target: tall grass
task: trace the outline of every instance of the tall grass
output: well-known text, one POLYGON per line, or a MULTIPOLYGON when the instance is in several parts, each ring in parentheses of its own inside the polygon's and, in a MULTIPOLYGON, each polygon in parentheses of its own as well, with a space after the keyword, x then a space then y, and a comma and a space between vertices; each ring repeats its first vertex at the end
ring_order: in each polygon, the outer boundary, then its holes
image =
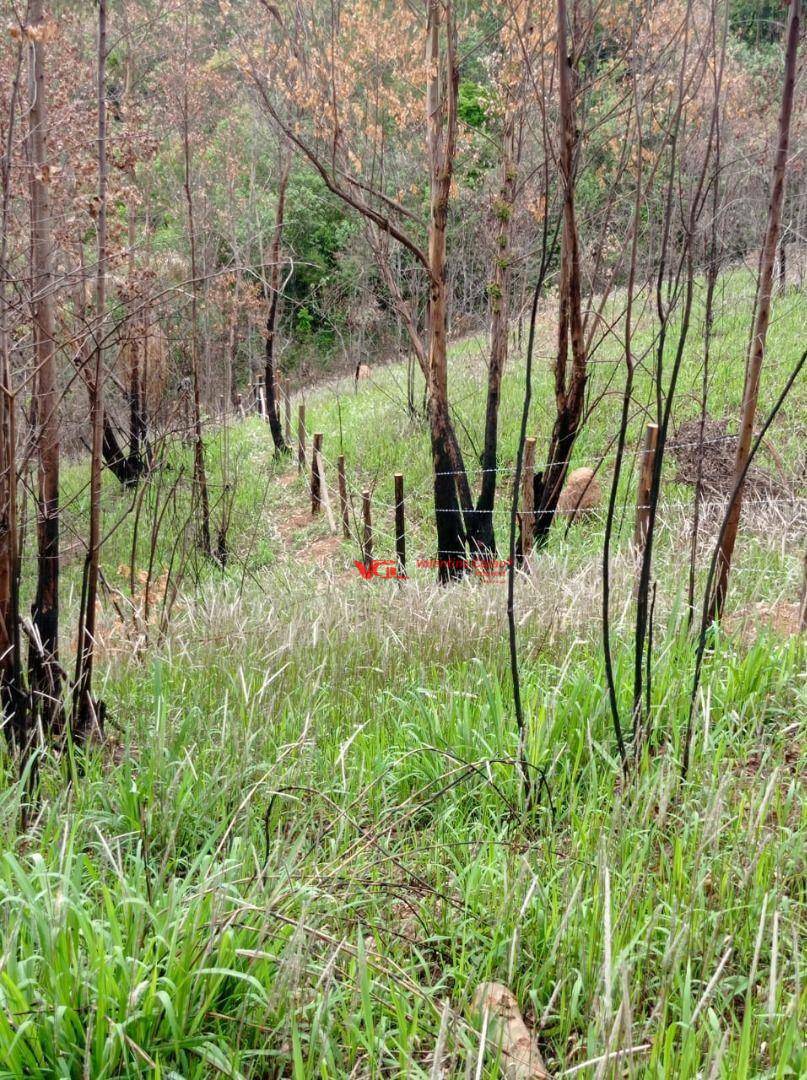
MULTIPOLYGON (((626 784, 613 747, 598 631, 600 522, 555 532, 532 577, 517 583, 530 759, 549 781, 537 814, 525 814, 505 648, 501 588, 474 580, 440 591, 424 572, 405 584, 360 581, 346 543, 321 566, 311 551, 326 525, 288 522, 306 506, 303 481, 280 484, 264 427, 252 419, 229 430, 230 479, 237 470, 231 564, 223 571, 192 562, 163 633, 139 623, 126 603, 133 523, 113 486, 104 496, 123 522, 105 547, 106 592, 100 622, 100 692, 109 706, 108 743, 78 760, 42 752, 40 798, 26 827, 20 824, 25 785, 5 758, 0 807, 0 1075, 11 1077, 226 1076, 256 1078, 501 1076, 495 1053, 480 1054, 480 1023, 469 1007, 477 983, 496 978, 513 987, 553 1074, 728 1078, 805 1076, 804 866, 805 646, 803 638, 725 630, 708 659, 696 721, 693 769, 683 785, 678 770, 692 668, 683 592, 688 490, 671 484, 659 557, 651 736, 636 774, 626 784)), ((373 384, 310 395, 309 412, 333 456, 340 427, 356 484, 377 478, 378 554, 387 555, 383 494, 395 468, 407 468, 412 554, 431 554, 427 437, 392 401, 398 372, 376 372, 373 384)), ((774 604, 797 593, 799 510, 757 509, 743 537, 732 602, 774 604)), ((615 561, 617 682, 628 694, 632 557, 624 545, 615 561)), ((143 533, 186 453, 174 448, 143 512, 143 533)), ((76 465, 66 480, 75 535, 82 535, 84 472, 76 465)), ((505 391, 502 463, 512 451, 518 366, 505 391)), ((608 440, 607 408, 579 445, 580 463, 608 440)), ((798 458, 789 417, 774 438, 788 469, 798 458)), ((168 528, 158 539, 155 566, 162 574, 178 541, 168 528)), ((737 397, 741 362, 720 371, 726 406, 737 397)), ((465 342, 454 363, 475 378, 478 343, 465 342)), ((188 519, 188 493, 178 485, 171 522, 188 519)), ((213 485, 224 482, 216 438, 210 437, 213 485)), ((743 335, 726 316, 727 356, 743 335)), ((142 572, 149 550, 137 543, 134 568, 142 572)), ((460 408, 476 409, 476 387, 460 408)))
MULTIPOLYGON (((121 731, 120 743, 88 758, 86 775, 67 787, 63 763, 43 761, 43 801, 28 833, 16 831, 22 787, 9 779, 2 804, 6 849, 1 861, 0 1057, 7 1076, 51 1075, 316 1076, 457 1074, 476 1064, 479 1036, 468 1003, 479 980, 496 977, 510 983, 537 1028, 551 1068, 561 1070, 609 1052, 637 1048, 630 1068, 644 1075, 799 1075, 807 1065, 798 1032, 806 1004, 799 946, 804 914, 803 768, 804 645, 767 637, 745 650, 726 640, 710 661, 698 731, 695 770, 682 788, 677 767, 690 646, 671 629, 655 677, 654 737, 635 783, 624 789, 612 744, 594 628, 560 632, 524 668, 531 759, 546 771, 552 794, 535 820, 525 821, 514 760, 516 741, 489 585, 468 585, 462 615, 440 595, 420 595, 427 630, 412 630, 412 612, 379 591, 323 609, 318 630, 304 612, 282 625, 260 604, 213 596, 207 616, 188 612, 149 663, 119 666, 104 688, 121 731), (445 1001, 451 1010, 445 1062, 432 1062, 445 1001)), ((493 1058, 482 1075, 499 1075, 493 1058)))

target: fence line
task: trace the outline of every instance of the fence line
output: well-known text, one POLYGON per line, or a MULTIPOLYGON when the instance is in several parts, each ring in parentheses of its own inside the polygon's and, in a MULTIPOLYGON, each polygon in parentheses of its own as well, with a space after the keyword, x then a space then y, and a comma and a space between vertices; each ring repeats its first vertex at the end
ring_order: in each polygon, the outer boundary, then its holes
MULTIPOLYGON (((491 467, 471 466, 463 470, 440 470, 426 473, 420 483, 407 487, 408 519, 422 523, 433 513, 465 513, 462 508, 424 507, 421 501, 437 476, 466 476, 469 480, 489 474, 495 474, 509 480, 517 470, 511 465, 498 465, 491 467)), ((350 538, 362 548, 362 517, 365 493, 368 489, 366 478, 350 475, 326 454, 321 442, 317 447, 318 471, 324 478, 325 468, 330 470, 330 482, 335 489, 336 478, 344 479, 345 493, 352 521, 349 525, 350 538)), ((398 510, 398 502, 380 498, 376 490, 370 494, 375 510, 372 533, 377 549, 390 541, 392 546, 404 537, 397 526, 387 529, 386 524, 398 510)), ((796 508, 798 521, 807 502, 807 496, 769 494, 744 498, 744 509, 752 511, 759 508, 788 506, 796 508)), ((303 403, 298 411, 298 444, 287 457, 292 467, 296 456, 298 469, 306 470, 310 435, 303 403)), ((566 459, 534 465, 534 472, 540 472, 551 466, 569 466, 574 463, 577 468, 590 468, 595 474, 617 457, 614 451, 595 458, 592 466, 575 454, 566 459)), ((702 439, 674 440, 667 441, 666 448, 673 451, 690 447, 705 447, 736 441, 737 435, 726 434, 702 439)), ((562 521, 584 514, 597 522, 604 520, 602 510, 595 507, 561 514, 551 510, 535 509, 531 511, 536 519, 541 515, 557 516, 562 521)), ((667 502, 662 496, 657 507, 661 528, 665 527, 664 516, 670 512, 692 509, 695 495, 693 490, 692 498, 667 502)), ((511 508, 503 504, 489 509, 470 508, 471 513, 509 519, 511 508)), ((232 492, 237 484, 235 476, 232 481, 208 482, 211 492, 232 492)), ((724 507, 729 497, 727 492, 724 497, 701 499, 700 504, 703 509, 724 507)), ((630 453, 635 463, 652 451, 639 445, 630 453)), ((638 513, 652 508, 650 503, 638 502, 630 506, 630 511, 638 513)), ((176 483, 189 487, 195 483, 192 476, 177 477, 176 483)), ((469 557, 467 551, 444 554, 469 557)))
MULTIPOLYGON (((515 468, 511 466, 498 466, 494 468, 472 468, 465 470, 441 470, 435 473, 430 473, 418 484, 408 488, 407 498, 411 506, 423 494, 436 476, 477 476, 493 473, 506 477, 515 476, 515 468)), ((807 499, 797 496, 772 495, 756 498, 746 496, 743 504, 750 506, 776 503, 798 505, 805 503, 807 499)), ((722 443, 736 438, 736 436, 727 435, 709 439, 667 443, 667 449, 672 449, 722 443)), ((354 495, 360 500, 364 489, 363 481, 354 481, 346 472, 345 478, 348 498, 352 505, 354 495)), ((594 465, 589 465, 577 458, 577 468, 589 467, 595 473, 610 461, 615 459, 615 453, 596 460, 594 465)), ((373 489, 373 501, 376 509, 394 513, 396 506, 395 502, 380 498, 373 489)), ((691 507, 693 500, 682 500, 672 503, 662 498, 659 505, 668 508, 691 507)), ((329 467, 332 472, 338 472, 338 466, 320 449, 319 454, 322 468, 329 467)), ((500 506, 490 510, 476 510, 473 506, 470 512, 481 514, 510 514, 509 507, 500 506)), ((550 464, 568 465, 575 461, 574 456, 554 463, 547 462, 533 467, 536 472, 546 469, 550 464)), ((701 506, 724 505, 725 499, 701 500, 701 506)), ((431 508, 430 512, 443 513, 457 513, 454 508, 431 508)), ((634 455, 637 460, 651 451, 638 447, 634 455)), ((649 509, 650 504, 643 503, 632 506, 637 511, 649 509)), ((552 514, 556 511, 536 510, 535 514, 552 514)), ((460 505, 459 512, 464 512, 460 505)))

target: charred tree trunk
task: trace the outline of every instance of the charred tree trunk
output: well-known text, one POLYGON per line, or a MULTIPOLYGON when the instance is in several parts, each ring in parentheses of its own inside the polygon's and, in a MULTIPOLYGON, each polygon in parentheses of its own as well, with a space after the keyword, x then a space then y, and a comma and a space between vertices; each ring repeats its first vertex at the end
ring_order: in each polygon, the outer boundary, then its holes
MULTIPOLYGON (((137 281, 136 252, 136 202, 131 200, 128 212, 128 310, 125 329, 128 385, 126 391, 128 410, 128 451, 119 478, 125 487, 134 487, 146 470, 148 455, 146 444, 147 423, 145 389, 145 373, 148 344, 149 313, 146 304, 147 284, 142 290, 137 281)), ((128 41, 123 62, 124 79, 121 101, 123 109, 129 108, 135 73, 135 49, 125 7, 121 11, 123 37, 128 41)), ((134 187, 136 181, 136 165, 132 163, 126 167, 129 180, 134 187)), ((106 442, 107 421, 104 414, 104 438, 106 442)))
POLYGON ((269 307, 266 326, 265 363, 265 375, 264 380, 268 420, 276 452, 289 453, 291 448, 286 444, 283 434, 277 379, 277 366, 275 356, 275 349, 280 292, 282 240, 286 192, 292 159, 289 157, 282 165, 279 183, 274 232, 271 253, 270 286, 269 307))
POLYGON ((106 0, 98 0, 98 69, 97 73, 98 171, 97 254, 94 344, 95 367, 91 400, 91 421, 90 512, 89 541, 84 570, 79 626, 73 705, 72 732, 76 741, 85 742, 93 733, 101 735, 102 711, 92 697, 92 685, 101 542, 101 486, 103 443, 104 392, 103 339, 106 299, 107 250, 106 235, 107 179, 106 138, 106 82, 107 26, 106 0))
MULTIPOLYGON (((148 313, 145 307, 132 327, 131 320, 127 323, 129 338, 128 361, 129 449, 126 464, 126 476, 123 481, 126 486, 135 486, 145 470, 146 464, 145 450, 147 427, 145 389, 145 364, 144 359, 148 346, 148 313), (141 345, 144 351, 141 358, 141 345)), ((135 231, 135 211, 132 205, 129 212, 129 265, 130 295, 134 296, 135 269, 134 256, 136 238, 135 231)))
POLYGON ((10 387, 10 370, 7 341, 4 331, 0 329, 0 467, 0 707, 8 740, 13 750, 25 751, 28 735, 26 697, 24 690, 20 649, 18 532, 17 527, 17 470, 16 459, 15 402, 10 387))
POLYGON ((105 413, 102 419, 103 438, 102 445, 102 451, 104 463, 120 483, 128 486, 133 480, 130 474, 130 458, 122 447, 114 427, 108 415, 105 413))
POLYGON ((746 472, 751 448, 770 312, 776 254, 784 195, 791 120, 793 108, 800 20, 800 0, 791 0, 787 36, 782 98, 778 124, 777 150, 774 164, 766 230, 761 260, 757 307, 744 388, 740 430, 735 460, 734 473, 737 486, 729 511, 719 550, 717 578, 710 606, 710 620, 719 619, 724 608, 732 559, 738 531, 742 505, 743 485, 741 481, 746 472))
POLYGON ((428 257, 430 280, 429 310, 430 326, 428 361, 429 400, 428 405, 434 474, 434 503, 438 544, 438 579, 444 583, 463 575, 466 563, 466 539, 457 481, 465 477, 459 460, 459 450, 450 420, 447 383, 446 231, 449 199, 456 143, 458 75, 456 61, 454 16, 451 1, 429 0, 426 50, 428 77, 426 105, 431 188, 428 239, 428 257), (441 26, 445 9, 445 65, 441 61, 441 26))
POLYGON ((29 60, 29 118, 28 141, 31 176, 31 271, 35 376, 34 385, 33 418, 38 459, 37 496, 37 585, 32 610, 34 636, 29 653, 29 679, 34 717, 49 731, 61 724, 61 682, 58 658, 59 606, 59 427, 58 422, 54 327, 51 220, 46 139, 48 128, 43 0, 30 0, 27 21, 31 32, 28 46, 29 60))
MULTIPOLYGON (((129 450, 127 460, 127 475, 124 482, 127 486, 134 486, 146 468, 144 455, 147 427, 141 358, 138 342, 133 339, 129 359, 129 450)), ((147 332, 144 319, 142 329, 144 337, 147 332)))
POLYGON ((545 544, 552 523, 583 413, 587 370, 587 360, 581 309, 581 281, 579 247, 574 198, 574 165, 576 134, 573 104, 572 61, 567 40, 567 12, 565 0, 557 0, 557 50, 559 70, 559 95, 560 175, 563 192, 563 224, 561 242, 561 256, 558 343, 555 371, 556 416, 545 469, 536 473, 535 483, 536 545, 545 544), (570 374, 568 370, 570 345, 572 357, 570 374))
MULTIPOLYGON (((253 79, 268 112, 287 139, 310 161, 329 190, 409 251, 429 275, 428 319, 430 327, 428 355, 424 349, 425 388, 434 466, 434 494, 441 582, 463 574, 468 559, 463 515, 474 508, 458 442, 452 425, 447 394, 447 298, 445 257, 447 213, 456 148, 458 77, 455 19, 452 0, 427 0, 426 49, 426 120, 430 183, 430 208, 428 224, 428 251, 423 251, 416 240, 364 196, 373 188, 347 179, 346 186, 334 161, 341 142, 338 123, 334 130, 330 159, 325 160, 300 136, 295 124, 283 119, 272 99, 268 84, 254 71, 253 79), (443 35, 446 48, 440 50, 443 35)), ((279 12, 272 8, 272 14, 282 28, 285 24, 279 12)), ((300 44, 295 42, 294 54, 300 56, 300 44)), ((382 196, 382 204, 390 201, 382 196)))
MULTIPOLYGON (((89 347, 85 273, 82 251, 79 245, 78 254, 78 262, 80 274, 73 290, 74 332, 76 340, 84 339, 82 346, 77 353, 72 354, 74 365, 87 390, 89 406, 92 413, 94 394, 94 376, 88 369, 92 356, 92 352, 89 347)), ((108 412, 104 409, 102 417, 102 458, 105 465, 121 484, 128 485, 136 480, 138 474, 132 474, 131 457, 124 450, 108 412)))
MULTIPOLYGON (((415 357, 424 377, 424 411, 430 421, 430 431, 434 431, 429 403, 431 382, 430 353, 416 324, 411 304, 403 295, 389 264, 387 245, 383 236, 368 228, 367 234, 370 245, 375 254, 380 272, 389 290, 395 310, 401 320, 410 340, 415 357)), ((439 469, 441 485, 447 475, 455 489, 455 501, 467 523, 473 513, 473 501, 462 454, 448 407, 436 414, 436 423, 440 428, 438 439, 438 453, 449 463, 439 469)), ((427 331, 431 325, 432 313, 431 302, 427 308, 427 331)), ((440 499, 451 499, 447 489, 440 494, 440 499)), ((434 437, 431 445, 434 453, 434 437)))
POLYGON ((494 208, 497 230, 497 236, 493 276, 488 288, 490 320, 490 351, 483 450, 481 458, 481 481, 480 492, 474 512, 466 515, 471 556, 487 557, 495 553, 496 546, 493 514, 497 482, 498 424, 502 377, 507 358, 509 335, 511 269, 511 226, 516 194, 516 179, 515 125, 509 116, 504 131, 501 187, 494 208))
POLYGON ((11 88, 7 136, 0 165, 0 180, 2 184, 2 212, 0 218, 0 708, 7 738, 13 750, 24 750, 27 740, 27 704, 24 689, 20 650, 18 529, 17 522, 17 473, 15 415, 16 402, 12 386, 9 344, 6 328, 6 266, 11 198, 11 158, 15 134, 15 122, 22 70, 22 48, 17 51, 15 73, 11 88))
POLYGON ((205 555, 212 558, 209 498, 206 472, 202 423, 198 336, 198 288, 194 208, 191 184, 191 163, 189 101, 188 89, 189 35, 188 16, 186 11, 184 32, 185 64, 182 107, 182 125, 184 168, 184 188, 187 210, 192 286, 191 301, 191 381, 193 416, 194 465, 193 471, 195 492, 199 500, 199 508, 201 513, 200 532, 201 547, 205 555))

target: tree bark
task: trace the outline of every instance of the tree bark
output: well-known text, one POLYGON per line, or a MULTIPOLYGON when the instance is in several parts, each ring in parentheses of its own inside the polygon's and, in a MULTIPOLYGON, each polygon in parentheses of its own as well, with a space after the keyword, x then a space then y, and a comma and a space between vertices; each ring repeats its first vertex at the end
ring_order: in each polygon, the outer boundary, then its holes
POLYGON ((199 501, 201 513, 200 533, 202 550, 206 556, 212 557, 209 499, 206 474, 202 425, 198 338, 198 289, 194 209, 190 175, 191 161, 188 88, 189 35, 188 16, 186 12, 185 19, 185 66, 182 105, 182 124, 184 167, 184 190, 187 208, 192 285, 191 302, 191 371, 194 441, 194 484, 199 501))
POLYGON ((4 332, 0 330, 0 460, 0 711, 6 723, 6 735, 13 750, 24 750, 28 737, 27 714, 20 654, 19 619, 19 571, 17 513, 17 481, 15 413, 15 400, 10 388, 10 369, 7 341, 4 332))
POLYGON ((106 0, 98 0, 97 115, 98 126, 97 147, 98 176, 97 263, 95 289, 95 369, 90 405, 91 427, 90 504, 89 544, 85 563, 76 662, 72 731, 76 741, 85 742, 93 733, 101 735, 101 711, 92 696, 92 685, 101 542, 101 484, 103 457, 104 380, 103 340, 106 300, 107 250, 106 233, 107 185, 108 178, 106 148, 106 91, 107 15, 106 0))
MULTIPOLYGON (((745 471, 751 448, 770 312, 776 254, 784 196, 791 120, 793 108, 800 20, 800 0, 790 0, 782 97, 778 125, 777 149, 774 162, 767 222, 760 266, 760 278, 755 321, 746 371, 739 438, 736 452, 734 470, 735 484, 745 471)), ((710 606, 710 621, 720 618, 723 612, 742 507, 743 484, 739 484, 733 497, 719 551, 717 578, 710 606)))
MULTIPOLYGON (((144 449, 147 426, 145 410, 145 399, 140 351, 140 343, 133 333, 129 357, 129 450, 127 458, 124 483, 128 486, 135 486, 144 470, 144 449)), ((146 316, 140 323, 144 348, 147 333, 146 316)))
MULTIPOLYGON (((76 341, 85 338, 78 353, 70 353, 78 375, 87 389, 89 406, 91 411, 94 392, 94 376, 88 369, 90 358, 87 330, 87 306, 85 290, 86 277, 81 245, 79 244, 77 253, 78 257, 79 273, 73 289, 74 334, 76 341)), ((128 485, 136 480, 138 474, 132 472, 131 455, 127 455, 122 446, 106 408, 102 416, 102 456, 105 465, 121 484, 128 485)))
POLYGON ((275 357, 276 332, 280 294, 282 239, 284 223, 285 200, 291 164, 290 154, 282 164, 279 182, 274 232, 271 251, 270 286, 269 306, 266 325, 265 364, 265 373, 264 382, 269 426, 276 451, 289 454, 290 450, 283 435, 277 379, 277 367, 275 357))
POLYGON ((481 458, 481 479, 480 492, 474 512, 466 516, 471 554, 486 558, 495 553, 496 545, 493 518, 497 480, 498 424, 502 377, 508 354, 511 277, 511 237, 513 208, 515 203, 517 174, 516 167, 515 126, 511 115, 506 122, 502 147, 501 186, 494 208, 497 227, 497 238, 492 279, 488 291, 490 322, 490 351, 483 450, 481 458))
POLYGON ((48 121, 43 0, 30 0, 26 25, 34 31, 29 42, 29 112, 28 145, 31 174, 31 265, 35 378, 34 385, 33 416, 38 462, 37 493, 37 585, 32 610, 32 620, 36 639, 29 651, 29 681, 34 715, 48 731, 61 724, 61 681, 58 660, 59 600, 59 431, 55 355, 51 223, 47 139, 48 121))
POLYGON ((451 0, 429 0, 426 55, 428 76, 426 99, 426 113, 430 170, 430 210, 428 240, 430 336, 428 354, 429 414, 434 476, 434 503, 438 544, 438 579, 444 583, 463 575, 466 565, 466 538, 456 481, 463 472, 457 460, 458 452, 449 415, 447 377, 446 233, 449 199, 456 143, 458 75, 456 63, 454 14, 451 0), (445 12, 445 65, 441 61, 441 28, 445 12))
POLYGON ((7 136, 0 174, 2 185, 2 211, 0 217, 0 711, 5 722, 6 736, 13 750, 24 748, 27 740, 27 712, 20 655, 18 526, 17 521, 17 475, 15 418, 16 402, 12 386, 8 336, 6 326, 6 271, 11 199, 11 157, 15 135, 15 124, 22 70, 22 48, 17 51, 15 72, 11 88, 7 136))
MULTIPOLYGON (((128 262, 129 294, 133 309, 137 308, 140 299, 140 312, 135 316, 135 310, 129 312, 126 328, 129 345, 128 363, 129 446, 123 483, 128 487, 135 486, 145 470, 148 455, 146 446, 147 424, 146 395, 146 377, 149 325, 149 313, 145 303, 145 296, 139 297, 134 285, 136 278, 135 252, 136 246, 136 203, 131 201, 128 214, 128 262)), ((124 61, 124 85, 122 97, 124 108, 128 107, 134 79, 135 47, 132 43, 132 31, 127 19, 126 4, 121 8, 122 30, 129 42, 124 61)), ((129 171, 131 183, 135 183, 135 167, 133 163, 129 171)))
POLYGON ((557 35, 560 151, 559 162, 563 199, 563 225, 561 241, 561 268, 560 272, 558 342, 555 370, 556 416, 545 469, 536 473, 535 483, 536 543, 540 545, 546 542, 565 478, 583 411, 587 371, 587 359, 582 320, 580 259, 574 195, 574 162, 576 135, 573 101, 572 61, 567 40, 567 0, 557 0, 557 35), (570 344, 572 356, 571 374, 568 369, 570 344))
MULTIPOLYGON (((129 447, 123 481, 127 487, 135 486, 145 470, 145 447, 147 427, 145 389, 145 357, 148 346, 148 312, 144 307, 132 324, 133 312, 127 320, 128 360, 129 447), (141 362, 141 346, 143 350, 143 362, 141 362)), ((136 238, 135 229, 135 210, 132 204, 129 211, 128 231, 130 295, 135 282, 135 268, 134 255, 136 238)))
POLYGON ((488 1047, 492 1055, 502 1057, 498 1066, 505 1080, 548 1080, 548 1073, 535 1038, 525 1024, 514 995, 504 984, 493 982, 483 982, 476 989, 473 999, 474 1011, 483 1023, 488 1020, 488 1047))

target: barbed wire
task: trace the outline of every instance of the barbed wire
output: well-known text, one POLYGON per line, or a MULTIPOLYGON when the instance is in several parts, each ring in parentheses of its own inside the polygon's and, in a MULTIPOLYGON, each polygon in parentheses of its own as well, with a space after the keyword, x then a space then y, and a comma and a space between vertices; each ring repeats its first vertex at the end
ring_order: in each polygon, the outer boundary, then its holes
MULTIPOLYGON (((429 473, 405 492, 404 505, 410 504, 408 517, 412 518, 411 504, 421 499, 437 477, 447 476, 473 478, 492 474, 509 478, 516 474, 513 466, 471 467, 460 470, 440 470, 429 473)), ((397 510, 397 502, 380 498, 373 483, 366 487, 345 469, 345 485, 351 512, 355 516, 354 500, 362 500, 364 490, 371 490, 373 507, 377 522, 383 513, 392 514, 397 510)), ((490 509, 476 509, 474 505, 466 509, 460 506, 432 508, 417 517, 421 519, 429 513, 467 514, 487 516, 511 514, 509 507, 501 506, 490 509)), ((551 467, 567 466, 575 462, 579 468, 590 467, 594 475, 607 464, 615 460, 616 456, 614 452, 599 457, 592 468, 575 456, 534 466, 536 473, 551 467)), ((727 434, 701 439, 667 441, 665 449, 674 451, 691 447, 702 447, 736 441, 737 435, 727 434)), ((801 505, 805 500, 797 496, 767 496, 760 500, 744 499, 745 505, 779 502, 783 504, 801 505)), ((320 445, 319 452, 321 480, 327 486, 326 470, 338 471, 338 467, 320 445)), ((657 451, 639 446, 631 453, 635 460, 657 451)), ((669 508, 676 506, 692 508, 693 499, 675 504, 662 500, 660 505, 669 508)), ((705 500, 701 498, 700 507, 707 510, 710 505, 724 505, 724 500, 705 500)), ((592 510, 571 508, 569 513, 556 515, 564 518, 592 510)), ((301 478, 312 466, 307 452, 304 467, 300 471, 301 478)), ((556 514, 554 510, 539 510, 534 511, 536 516, 556 514)), ((302 429, 306 438, 314 432, 306 424, 302 429)), ((634 507, 634 512, 650 507, 643 505, 634 507)), ((374 532, 378 532, 377 524, 373 523, 374 532)))
MULTIPOLYGON (((406 491, 403 503, 416 536, 433 514, 468 514, 510 519, 511 509, 505 504, 488 509, 439 507, 424 504, 423 500, 436 477, 463 476, 472 479, 492 474, 506 478, 513 477, 516 471, 512 464, 487 467, 469 465, 465 470, 427 470, 424 476, 406 491)), ((381 498, 378 493, 378 469, 375 479, 365 483, 355 470, 345 470, 345 483, 349 505, 351 542, 362 548, 362 520, 355 504, 366 489, 372 492, 373 521, 371 527, 374 547, 379 550, 401 538, 389 522, 398 508, 397 502, 381 498)), ((785 524, 801 523, 807 497, 796 494, 771 493, 746 495, 743 505, 745 511, 753 512, 773 508, 791 507, 795 512, 792 518, 780 514, 779 518, 785 524)), ((207 486, 212 495, 229 494, 234 496, 243 479, 238 466, 246 455, 236 455, 232 478, 219 481, 207 478, 207 486)), ((537 519, 542 515, 553 515, 564 521, 584 516, 599 523, 604 520, 603 511, 596 507, 580 507, 561 512, 538 509, 532 511, 537 519)), ((722 444, 736 440, 736 435, 727 433, 719 436, 668 441, 665 449, 672 450, 722 444)), ((168 471, 171 482, 170 489, 165 492, 165 499, 172 498, 177 487, 186 490, 198 486, 198 481, 189 473, 184 473, 163 462, 156 469, 168 471)), ((661 529, 672 523, 665 518, 678 511, 691 511, 695 500, 694 491, 691 499, 666 500, 662 497, 657 508, 661 529)), ((551 466, 568 466, 574 462, 579 467, 589 467, 595 473, 616 458, 615 452, 598 457, 592 466, 578 455, 536 466, 536 472, 551 466)), ((319 453, 321 479, 327 490, 333 493, 337 490, 333 478, 338 465, 320 446, 319 453)), ((303 425, 307 446, 297 482, 308 484, 312 467, 310 438, 313 425, 303 425)), ((74 520, 83 513, 80 503, 86 491, 86 484, 72 493, 62 508, 74 520)), ((726 495, 699 499, 703 511, 725 506, 728 499, 726 495)), ((329 523, 333 534, 341 533, 341 506, 337 504, 329 523)), ((19 520, 26 529, 36 524, 37 516, 34 507, 19 520)), ((626 501, 622 511, 630 513, 651 508, 649 504, 635 505, 626 501)), ((637 460, 650 451, 638 446, 630 451, 637 460)), ((120 494, 107 491, 103 494, 110 497, 109 505, 116 505, 120 494)), ((289 465, 296 462, 297 448, 292 442, 289 465)), ((468 558, 468 551, 446 553, 468 558)), ((230 414, 226 414, 218 420, 226 426, 230 414)), ((267 481, 271 481, 272 469, 267 471, 267 481)), ((178 430, 173 433, 181 438, 182 432, 178 430)), ((121 517, 126 517, 129 512, 124 509, 121 517)), ((159 497, 159 485, 153 488, 159 497)), ((150 486, 154 482, 147 477, 146 481, 150 486)))

